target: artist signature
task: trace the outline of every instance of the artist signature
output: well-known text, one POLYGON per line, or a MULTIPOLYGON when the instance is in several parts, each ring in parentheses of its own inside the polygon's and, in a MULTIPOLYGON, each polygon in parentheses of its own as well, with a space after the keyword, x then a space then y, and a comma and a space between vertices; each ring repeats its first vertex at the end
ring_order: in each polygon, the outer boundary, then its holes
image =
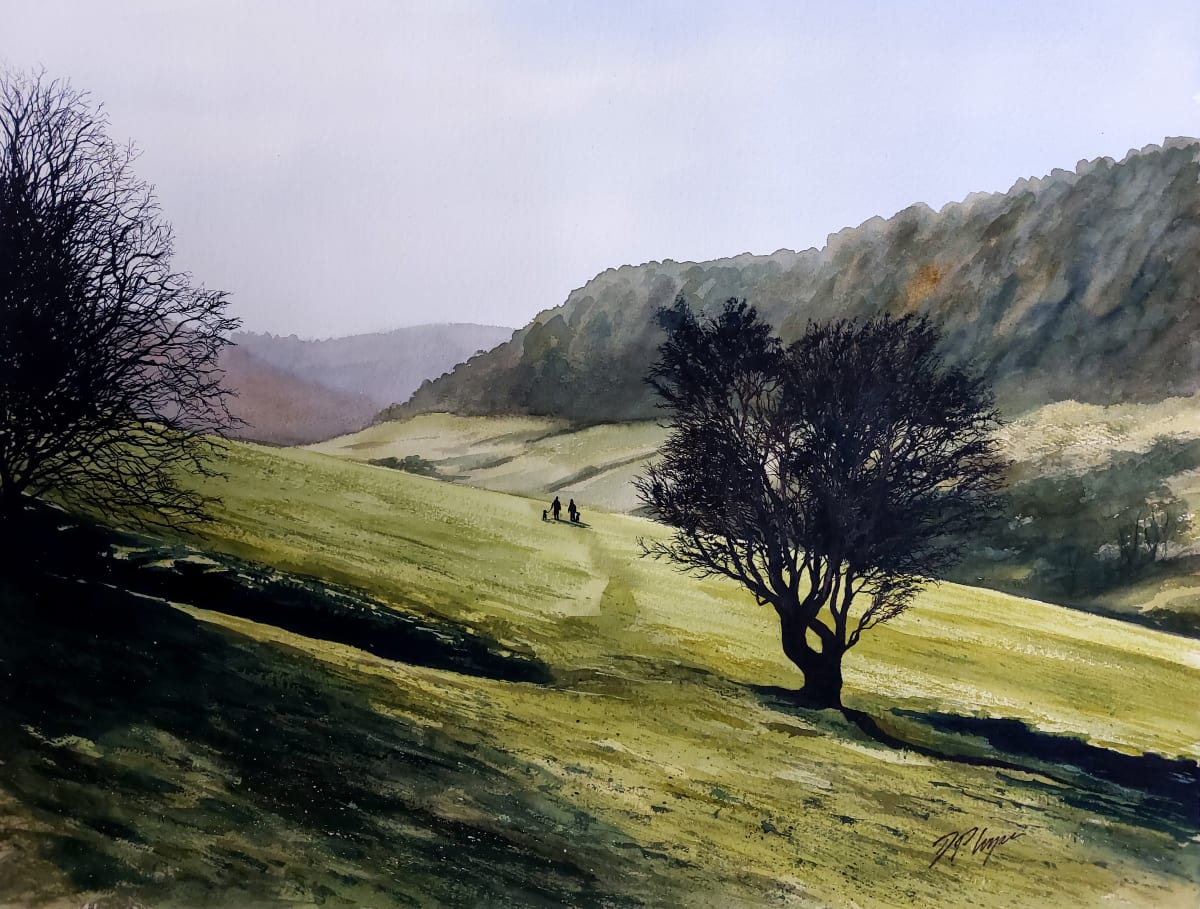
POLYGON ((933 844, 935 854, 929 866, 931 868, 944 858, 952 865, 960 850, 968 851, 972 855, 983 854, 983 862, 985 866, 996 848, 1024 836, 1024 832, 1013 832, 989 836, 987 827, 973 826, 965 830, 950 832, 936 839, 933 844))

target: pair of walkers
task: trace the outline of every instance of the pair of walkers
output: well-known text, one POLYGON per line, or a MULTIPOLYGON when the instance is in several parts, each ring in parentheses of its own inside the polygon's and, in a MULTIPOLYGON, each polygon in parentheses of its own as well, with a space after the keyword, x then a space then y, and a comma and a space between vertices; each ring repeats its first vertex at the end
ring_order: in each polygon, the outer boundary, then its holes
MULTIPOLYGON (((574 500, 570 499, 567 509, 569 518, 572 523, 578 523, 580 519, 580 513, 575 504, 574 500)), ((549 510, 552 515, 554 520, 560 520, 560 516, 562 509, 562 505, 558 496, 556 496, 550 506, 549 510)), ((545 517, 545 511, 542 516, 545 517)))

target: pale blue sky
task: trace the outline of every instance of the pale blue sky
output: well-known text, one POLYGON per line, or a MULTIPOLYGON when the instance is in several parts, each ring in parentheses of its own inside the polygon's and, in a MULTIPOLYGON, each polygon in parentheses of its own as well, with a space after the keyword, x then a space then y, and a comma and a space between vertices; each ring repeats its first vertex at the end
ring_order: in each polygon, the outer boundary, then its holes
POLYGON ((1005 191, 1015 180, 1181 135, 1200 135, 1200 3, 1083 3, 572 3, 224 2, 64 2, 0 0, 0 59, 15 67, 42 65, 106 102, 118 138, 133 137, 144 151, 138 170, 154 183, 178 237, 178 262, 207 284, 229 290, 248 328, 318 337, 435 321, 472 321, 519 325, 607 267, 666 258, 683 260, 823 245, 827 234, 920 201, 937 207, 976 191, 1005 191))

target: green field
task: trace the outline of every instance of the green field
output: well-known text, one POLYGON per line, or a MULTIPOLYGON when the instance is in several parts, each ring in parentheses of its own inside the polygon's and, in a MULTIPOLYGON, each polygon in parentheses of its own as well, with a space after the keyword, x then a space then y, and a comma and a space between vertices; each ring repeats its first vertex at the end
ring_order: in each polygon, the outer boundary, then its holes
MULTIPOLYGON (((652 422, 573 427, 565 421, 540 417, 463 417, 450 414, 423 414, 404 421, 380 423, 362 431, 310 446, 311 450, 365 462, 377 458, 417 455, 436 464, 445 474, 469 485, 535 497, 560 491, 570 492, 608 511, 632 512, 639 505, 629 482, 666 439, 666 430, 652 422)), ((1066 401, 1044 406, 1013 419, 998 433, 1005 456, 1013 461, 1019 474, 1085 471, 1105 464, 1116 452, 1145 452, 1157 438, 1200 439, 1200 396, 1167 399, 1154 404, 1092 405, 1066 401)), ((1190 473, 1174 478, 1173 486, 1200 509, 1200 473, 1190 473)))
MULTIPOLYGON (((425 414, 408 420, 378 424, 360 432, 311 446, 311 450, 359 461, 417 456, 430 462, 444 476, 466 485, 548 500, 556 494, 576 499, 582 508, 635 514, 641 504, 631 483, 662 445, 667 430, 651 422, 574 427, 560 420, 535 417, 464 417, 448 414, 425 414)), ((1013 464, 1013 480, 1078 473, 1104 468, 1115 458, 1137 457, 1165 436, 1184 443, 1200 439, 1200 396, 1167 399, 1151 405, 1090 405, 1067 401, 1045 406, 1012 420, 998 433, 1004 454, 1013 464)), ((1026 590, 1020 582, 1032 571, 1029 562, 975 566, 964 575, 994 587, 1074 604, 1104 613, 1142 617, 1177 630, 1181 627, 1200 629, 1199 523, 1195 523, 1191 539, 1181 541, 1166 560, 1141 577, 1105 591, 1069 599, 1060 591, 1026 590)), ((1200 468, 1184 470, 1163 478, 1193 513, 1200 513, 1200 468)))
MULTIPOLYGON (((152 597, 92 578, 6 586, 0 657, 9 682, 0 765, 0 905, 11 906, 389 906, 1196 906, 1200 896, 1196 761, 1200 756, 1200 651, 1193 640, 1035 602, 947 584, 928 590, 909 613, 867 637, 848 657, 846 702, 910 747, 884 744, 838 714, 795 710, 772 689, 800 684, 778 647, 774 617, 728 582, 694 580, 638 556, 637 538, 660 530, 645 519, 587 509, 587 528, 540 520, 542 502, 307 452, 231 445, 215 523, 185 545, 214 554, 212 564, 170 547, 146 567, 201 579, 211 565, 260 565, 358 590, 413 620, 439 619, 429 650, 472 639, 502 659, 539 661, 547 678, 516 682, 451 660, 389 658, 277 623, 239 618, 197 579, 152 597), (981 824, 993 835, 1022 834, 987 856, 966 851, 931 866, 938 837, 981 824)), ((546 431, 533 421, 480 436, 478 442, 546 431)), ((369 456, 422 454, 408 438, 399 449, 369 456)))
POLYGON ((614 512, 632 512, 640 506, 630 481, 657 452, 666 436, 666 430, 651 422, 574 427, 564 421, 537 417, 464 417, 448 414, 424 414, 405 421, 379 424, 357 433, 311 446, 312 450, 360 461, 415 455, 434 463, 444 475, 467 485, 548 500, 556 494, 574 498, 586 509, 598 508, 614 512))

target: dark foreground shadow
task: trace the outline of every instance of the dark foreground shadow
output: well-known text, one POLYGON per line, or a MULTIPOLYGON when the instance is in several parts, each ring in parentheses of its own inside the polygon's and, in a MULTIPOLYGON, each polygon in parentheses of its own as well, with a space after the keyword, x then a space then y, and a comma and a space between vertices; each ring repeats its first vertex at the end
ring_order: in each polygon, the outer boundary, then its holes
POLYGON ((23 526, 19 570, 41 569, 61 577, 104 583, 128 591, 269 624, 306 637, 351 646, 386 659, 508 681, 546 683, 553 680, 548 666, 534 656, 504 647, 484 633, 429 616, 406 613, 357 591, 311 578, 286 574, 230 557, 206 554, 200 562, 194 560, 197 553, 130 534, 124 534, 41 507, 30 510, 23 526))
POLYGON ((182 560, 164 560, 161 552, 151 551, 127 559, 120 581, 125 588, 278 627, 310 638, 348 645, 390 660, 508 681, 547 683, 553 679, 548 667, 534 656, 505 649, 487 635, 448 622, 402 613, 363 594, 312 579, 276 573, 227 560, 215 567, 182 560))
POLYGON ((458 732, 384 715, 373 705, 403 698, 392 683, 329 667, 291 648, 259 642, 104 582, 15 569, 0 576, 0 818, 9 817, 0 851, 0 904, 29 905, 108 892, 97 905, 265 906, 303 903, 330 906, 625 906, 647 873, 606 845, 624 837, 557 797, 541 770, 519 763, 472 732, 458 732))

